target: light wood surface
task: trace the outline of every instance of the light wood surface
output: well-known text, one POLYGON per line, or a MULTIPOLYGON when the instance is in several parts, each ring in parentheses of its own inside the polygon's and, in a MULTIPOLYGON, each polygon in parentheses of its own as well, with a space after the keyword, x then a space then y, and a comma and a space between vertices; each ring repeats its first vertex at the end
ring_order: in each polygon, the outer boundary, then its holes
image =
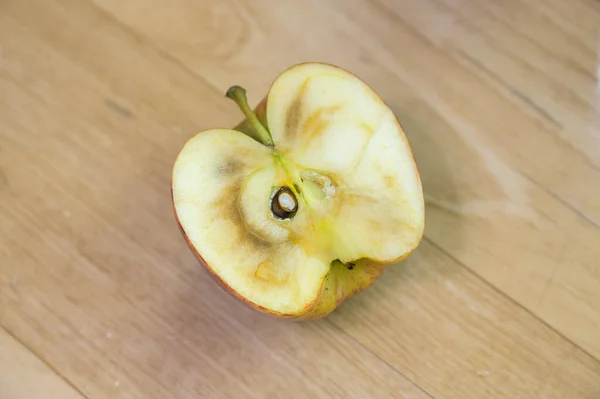
POLYGON ((0 9, 0 399, 75 398, 600 398, 600 3, 594 0, 481 0, 265 1, 205 0, 1 0, 0 9), (170 169, 185 140, 205 128, 234 126, 241 114, 223 94, 232 83, 244 85, 255 104, 281 70, 303 61, 329 61, 355 72, 383 96, 400 118, 416 156, 426 194, 427 228, 421 247, 406 261, 390 268, 377 283, 324 320, 298 323, 276 320, 250 310, 223 292, 199 266, 177 229, 170 201, 170 169))
POLYGON ((0 330, 0 398, 7 398, 47 399, 49 394, 56 398, 67 399, 82 399, 83 396, 51 368, 4 330, 0 330))

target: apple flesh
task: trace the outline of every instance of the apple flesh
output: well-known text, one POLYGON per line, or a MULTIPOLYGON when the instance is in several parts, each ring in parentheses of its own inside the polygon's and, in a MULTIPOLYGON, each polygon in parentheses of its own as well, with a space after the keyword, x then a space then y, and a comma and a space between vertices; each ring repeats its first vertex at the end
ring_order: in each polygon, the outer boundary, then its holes
POLYGON ((227 289, 252 307, 273 315, 302 319, 321 317, 330 313, 346 299, 370 286, 381 274, 386 266, 404 258, 414 251, 422 238, 424 227, 424 203, 421 183, 409 144, 395 115, 376 93, 354 75, 338 67, 320 63, 308 63, 291 67, 278 76, 265 98, 254 111, 249 109, 243 88, 234 87, 228 92, 247 117, 234 129, 212 129, 200 133, 186 142, 173 167, 172 192, 175 213, 184 236, 203 264, 227 289))

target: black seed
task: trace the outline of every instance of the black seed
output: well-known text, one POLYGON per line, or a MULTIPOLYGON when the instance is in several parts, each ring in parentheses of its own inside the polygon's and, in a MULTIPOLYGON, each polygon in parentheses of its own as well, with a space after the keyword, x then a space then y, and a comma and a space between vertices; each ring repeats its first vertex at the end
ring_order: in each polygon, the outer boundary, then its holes
POLYGON ((297 212, 298 208, 298 203, 297 199, 295 195, 290 188, 284 186, 278 189, 272 197, 270 205, 273 216, 281 220, 288 220, 293 218, 297 212), (284 194, 291 196, 294 202, 294 208, 291 210, 286 210, 281 207, 279 197, 284 194))

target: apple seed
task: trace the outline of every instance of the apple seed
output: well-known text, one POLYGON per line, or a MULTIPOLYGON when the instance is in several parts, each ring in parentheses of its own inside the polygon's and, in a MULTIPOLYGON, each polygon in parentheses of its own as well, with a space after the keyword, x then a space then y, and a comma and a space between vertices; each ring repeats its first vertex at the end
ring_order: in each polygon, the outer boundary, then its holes
POLYGON ((290 219, 294 216, 297 211, 298 207, 298 202, 293 192, 287 187, 280 187, 274 195, 271 200, 271 209, 272 213, 276 218, 281 219, 290 219))

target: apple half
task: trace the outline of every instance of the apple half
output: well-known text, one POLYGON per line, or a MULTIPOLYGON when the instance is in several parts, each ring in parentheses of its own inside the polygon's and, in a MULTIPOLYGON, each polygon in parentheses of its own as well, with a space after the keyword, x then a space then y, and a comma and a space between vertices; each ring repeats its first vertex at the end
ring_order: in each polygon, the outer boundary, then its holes
POLYGON ((245 90, 238 86, 230 88, 226 95, 236 102, 247 118, 234 129, 211 129, 200 133, 186 143, 175 161, 172 178, 172 194, 175 213, 184 236, 199 259, 226 289, 251 306, 268 314, 299 319, 317 318, 329 314, 346 299, 370 286, 389 264, 402 260, 416 249, 424 232, 424 204, 421 182, 411 150, 402 128, 394 114, 378 95, 356 76, 338 67, 321 63, 306 63, 291 67, 278 76, 264 100, 252 111, 248 105, 245 90))

